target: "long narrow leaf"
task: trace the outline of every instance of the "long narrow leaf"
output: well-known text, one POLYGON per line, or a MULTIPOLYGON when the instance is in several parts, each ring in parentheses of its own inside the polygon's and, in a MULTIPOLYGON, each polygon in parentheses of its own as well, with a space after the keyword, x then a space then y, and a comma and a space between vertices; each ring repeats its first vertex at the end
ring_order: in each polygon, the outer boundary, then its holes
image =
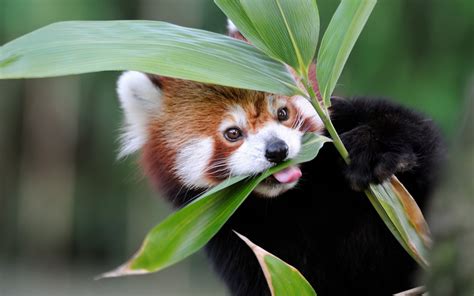
POLYGON ((13 78, 29 78, 55 76, 112 70, 134 70, 185 79, 242 88, 252 89, 288 95, 292 95, 300 92, 283 64, 270 58, 255 48, 241 41, 222 35, 195 29, 186 28, 162 22, 142 21, 84 21, 82 22, 63 22, 50 25, 35 31, 6 44, 0 48, 0 79, 13 78))
POLYGON ((307 73, 308 68, 314 57, 318 41, 319 29, 319 17, 317 5, 315 0, 294 0, 290 1, 274 0, 215 0, 216 3, 234 23, 245 37, 257 47, 271 56, 293 67, 300 75, 307 73))
POLYGON ((353 47, 376 3, 376 0, 342 0, 338 8, 332 18, 322 39, 320 48, 318 53, 316 69, 320 92, 326 106, 330 106, 330 98, 346 62, 353 47))
POLYGON ((316 293, 309 283, 297 269, 270 253, 253 243, 246 237, 236 232, 237 235, 252 249, 258 260, 263 271, 271 292, 271 296, 285 296, 289 295, 308 296, 316 296, 316 293))
POLYGON ((394 175, 390 180, 378 185, 371 184, 369 189, 365 192, 385 223, 395 237, 409 254, 424 268, 428 267, 427 253, 431 245, 429 229, 420 209, 410 194, 394 175))
POLYGON ((319 150, 325 142, 330 140, 324 136, 307 135, 304 140, 301 153, 294 159, 281 164, 268 170, 258 177, 249 179, 244 177, 235 177, 222 183, 191 203, 170 216, 150 231, 140 249, 131 260, 115 270, 105 274, 101 277, 111 277, 155 272, 182 260, 200 249, 213 237, 259 183, 264 179, 277 171, 296 163, 306 162, 315 158, 319 150))

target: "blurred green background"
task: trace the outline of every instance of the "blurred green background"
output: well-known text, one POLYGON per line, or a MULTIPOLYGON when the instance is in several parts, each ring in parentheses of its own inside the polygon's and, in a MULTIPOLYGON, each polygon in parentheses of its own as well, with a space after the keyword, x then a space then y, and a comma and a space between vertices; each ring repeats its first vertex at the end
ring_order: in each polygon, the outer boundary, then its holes
MULTIPOLYGON (((0 81, 0 295, 226 295, 225 289, 211 270, 202 253, 160 273, 146 276, 97 281, 93 281, 93 277, 122 263, 137 249, 147 231, 169 213, 170 207, 155 196, 138 170, 137 157, 116 161, 121 116, 115 93, 115 82, 119 73, 109 72, 48 79, 0 81)), ((455 138, 465 108, 465 101, 472 98, 474 86, 474 2, 470 0, 380 0, 350 58, 337 89, 339 95, 368 95, 388 97, 428 114, 440 125, 449 142, 455 138)), ((51 22, 69 20, 147 19, 168 21, 181 25, 225 33, 225 17, 210 0, 0 0, 0 45, 51 22)), ((333 0, 318 0, 323 31, 339 1, 333 0)))

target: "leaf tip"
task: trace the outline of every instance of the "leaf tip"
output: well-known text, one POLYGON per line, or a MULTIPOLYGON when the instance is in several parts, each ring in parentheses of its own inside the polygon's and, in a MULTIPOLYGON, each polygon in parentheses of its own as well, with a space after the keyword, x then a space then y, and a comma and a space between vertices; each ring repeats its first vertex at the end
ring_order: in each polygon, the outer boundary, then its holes
POLYGON ((125 276, 134 275, 140 275, 149 273, 149 271, 144 269, 131 269, 130 264, 126 263, 113 270, 101 274, 95 277, 94 280, 100 280, 106 278, 112 278, 125 276))
POLYGON ((253 248, 257 246, 252 242, 245 236, 241 234, 234 230, 232 230, 238 237, 244 241, 247 245, 253 249, 253 248))
POLYGON ((264 256, 269 254, 265 251, 265 250, 255 244, 246 237, 247 236, 242 235, 236 231, 234 229, 233 232, 249 246, 252 250, 256 256, 260 261, 261 257, 263 259, 264 256))

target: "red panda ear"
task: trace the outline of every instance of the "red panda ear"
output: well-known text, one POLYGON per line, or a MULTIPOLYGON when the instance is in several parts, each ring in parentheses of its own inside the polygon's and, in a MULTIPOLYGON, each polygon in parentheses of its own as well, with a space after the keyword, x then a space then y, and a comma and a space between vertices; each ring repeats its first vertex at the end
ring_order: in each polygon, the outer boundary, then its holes
POLYGON ((227 23, 228 35, 229 36, 233 38, 241 40, 246 42, 249 43, 247 39, 240 33, 238 29, 233 22, 229 19, 227 19, 227 23))
POLYGON ((147 129, 150 118, 159 111, 161 103, 161 93, 158 76, 151 76, 135 71, 128 71, 121 75, 117 83, 117 91, 121 105, 125 116, 125 120, 121 142, 122 146, 119 157, 123 157, 140 149, 147 140, 147 129))
POLYGON ((309 79, 316 94, 318 99, 321 100, 321 97, 318 83, 316 75, 316 63, 314 62, 312 62, 309 68, 309 74, 308 72, 309 79))

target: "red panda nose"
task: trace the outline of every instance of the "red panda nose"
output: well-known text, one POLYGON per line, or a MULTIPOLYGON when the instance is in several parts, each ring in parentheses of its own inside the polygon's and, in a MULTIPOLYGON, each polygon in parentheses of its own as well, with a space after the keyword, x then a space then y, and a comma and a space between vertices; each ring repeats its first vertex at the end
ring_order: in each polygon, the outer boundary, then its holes
POLYGON ((266 147, 265 156, 269 162, 276 163, 276 164, 280 163, 284 160, 285 160, 288 154, 288 148, 287 144, 283 141, 279 139, 274 139, 269 142, 266 147))

